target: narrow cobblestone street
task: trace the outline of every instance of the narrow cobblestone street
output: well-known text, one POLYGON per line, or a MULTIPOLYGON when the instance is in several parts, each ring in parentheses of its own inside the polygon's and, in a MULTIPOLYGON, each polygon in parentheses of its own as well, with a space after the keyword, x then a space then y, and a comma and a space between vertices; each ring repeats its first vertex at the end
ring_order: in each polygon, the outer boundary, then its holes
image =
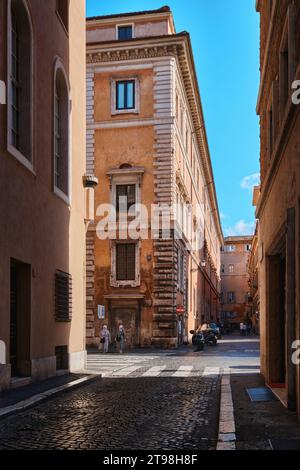
POLYGON ((253 338, 241 339, 238 335, 221 340, 217 347, 208 347, 202 352, 195 353, 191 348, 187 348, 174 352, 137 351, 123 356, 115 355, 96 355, 88 361, 99 373, 103 369, 105 375, 92 383, 47 401, 28 410, 0 421, 0 449, 125 449, 166 450, 187 449, 202 450, 215 449, 217 444, 220 391, 220 379, 223 369, 230 367, 235 374, 250 373, 258 374, 258 340, 253 338))

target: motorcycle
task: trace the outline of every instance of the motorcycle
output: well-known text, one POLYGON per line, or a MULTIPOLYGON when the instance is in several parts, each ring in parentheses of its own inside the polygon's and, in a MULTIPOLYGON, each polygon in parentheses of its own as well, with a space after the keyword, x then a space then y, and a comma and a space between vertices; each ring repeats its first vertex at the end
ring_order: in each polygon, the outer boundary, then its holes
POLYGON ((192 337, 192 344, 197 347, 196 348, 195 352, 198 351, 202 351, 204 348, 205 343, 205 339, 203 333, 200 331, 196 331, 192 330, 191 329, 190 334, 194 335, 192 337))
POLYGON ((217 337, 214 331, 215 330, 209 329, 202 331, 204 338, 205 344, 207 345, 216 346, 217 344, 217 337))

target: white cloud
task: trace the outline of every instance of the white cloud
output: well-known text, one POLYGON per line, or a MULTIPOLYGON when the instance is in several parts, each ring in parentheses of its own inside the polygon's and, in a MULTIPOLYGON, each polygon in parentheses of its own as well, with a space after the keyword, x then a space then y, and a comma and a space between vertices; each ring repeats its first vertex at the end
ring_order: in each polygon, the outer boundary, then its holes
POLYGON ((242 219, 238 221, 237 221, 235 225, 234 226, 225 228, 224 231, 225 236, 241 236, 245 235, 245 236, 254 234, 255 226, 255 222, 246 222, 246 221, 242 219))
POLYGON ((255 173, 251 175, 249 175, 243 178, 240 184, 242 189, 251 190, 252 192, 253 187, 259 185, 260 183, 260 175, 259 173, 255 173))
POLYGON ((220 212, 220 218, 223 220, 227 218, 226 214, 222 212, 220 212))

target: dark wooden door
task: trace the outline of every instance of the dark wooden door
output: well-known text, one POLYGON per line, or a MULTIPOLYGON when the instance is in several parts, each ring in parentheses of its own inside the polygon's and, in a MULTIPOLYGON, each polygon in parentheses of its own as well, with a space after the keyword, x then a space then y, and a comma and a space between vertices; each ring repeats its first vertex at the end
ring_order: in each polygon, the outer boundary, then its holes
POLYGON ((17 267, 15 263, 11 263, 10 282, 10 360, 12 377, 13 376, 17 375, 18 370, 18 352, 17 329, 17 318, 18 314, 17 295, 17 267))
POLYGON ((112 337, 112 341, 114 341, 116 336, 117 336, 118 328, 121 323, 124 325, 126 336, 126 343, 125 347, 128 349, 139 347, 140 343, 139 336, 140 338, 140 328, 139 313, 137 308, 112 308, 110 312, 109 327, 112 337))

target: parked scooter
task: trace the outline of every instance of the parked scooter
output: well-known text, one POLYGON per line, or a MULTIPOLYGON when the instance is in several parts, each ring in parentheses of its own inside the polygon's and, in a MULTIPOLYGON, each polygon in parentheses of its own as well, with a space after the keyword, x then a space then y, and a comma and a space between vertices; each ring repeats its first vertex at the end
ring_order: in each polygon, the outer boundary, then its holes
POLYGON ((192 343, 195 347, 196 346, 195 352, 204 350, 205 340, 203 333, 204 332, 192 330, 189 333, 193 335, 192 339, 192 343))
POLYGON ((216 346, 217 344, 217 337, 214 331, 215 330, 209 329, 202 331, 204 337, 205 345, 209 345, 216 346))

